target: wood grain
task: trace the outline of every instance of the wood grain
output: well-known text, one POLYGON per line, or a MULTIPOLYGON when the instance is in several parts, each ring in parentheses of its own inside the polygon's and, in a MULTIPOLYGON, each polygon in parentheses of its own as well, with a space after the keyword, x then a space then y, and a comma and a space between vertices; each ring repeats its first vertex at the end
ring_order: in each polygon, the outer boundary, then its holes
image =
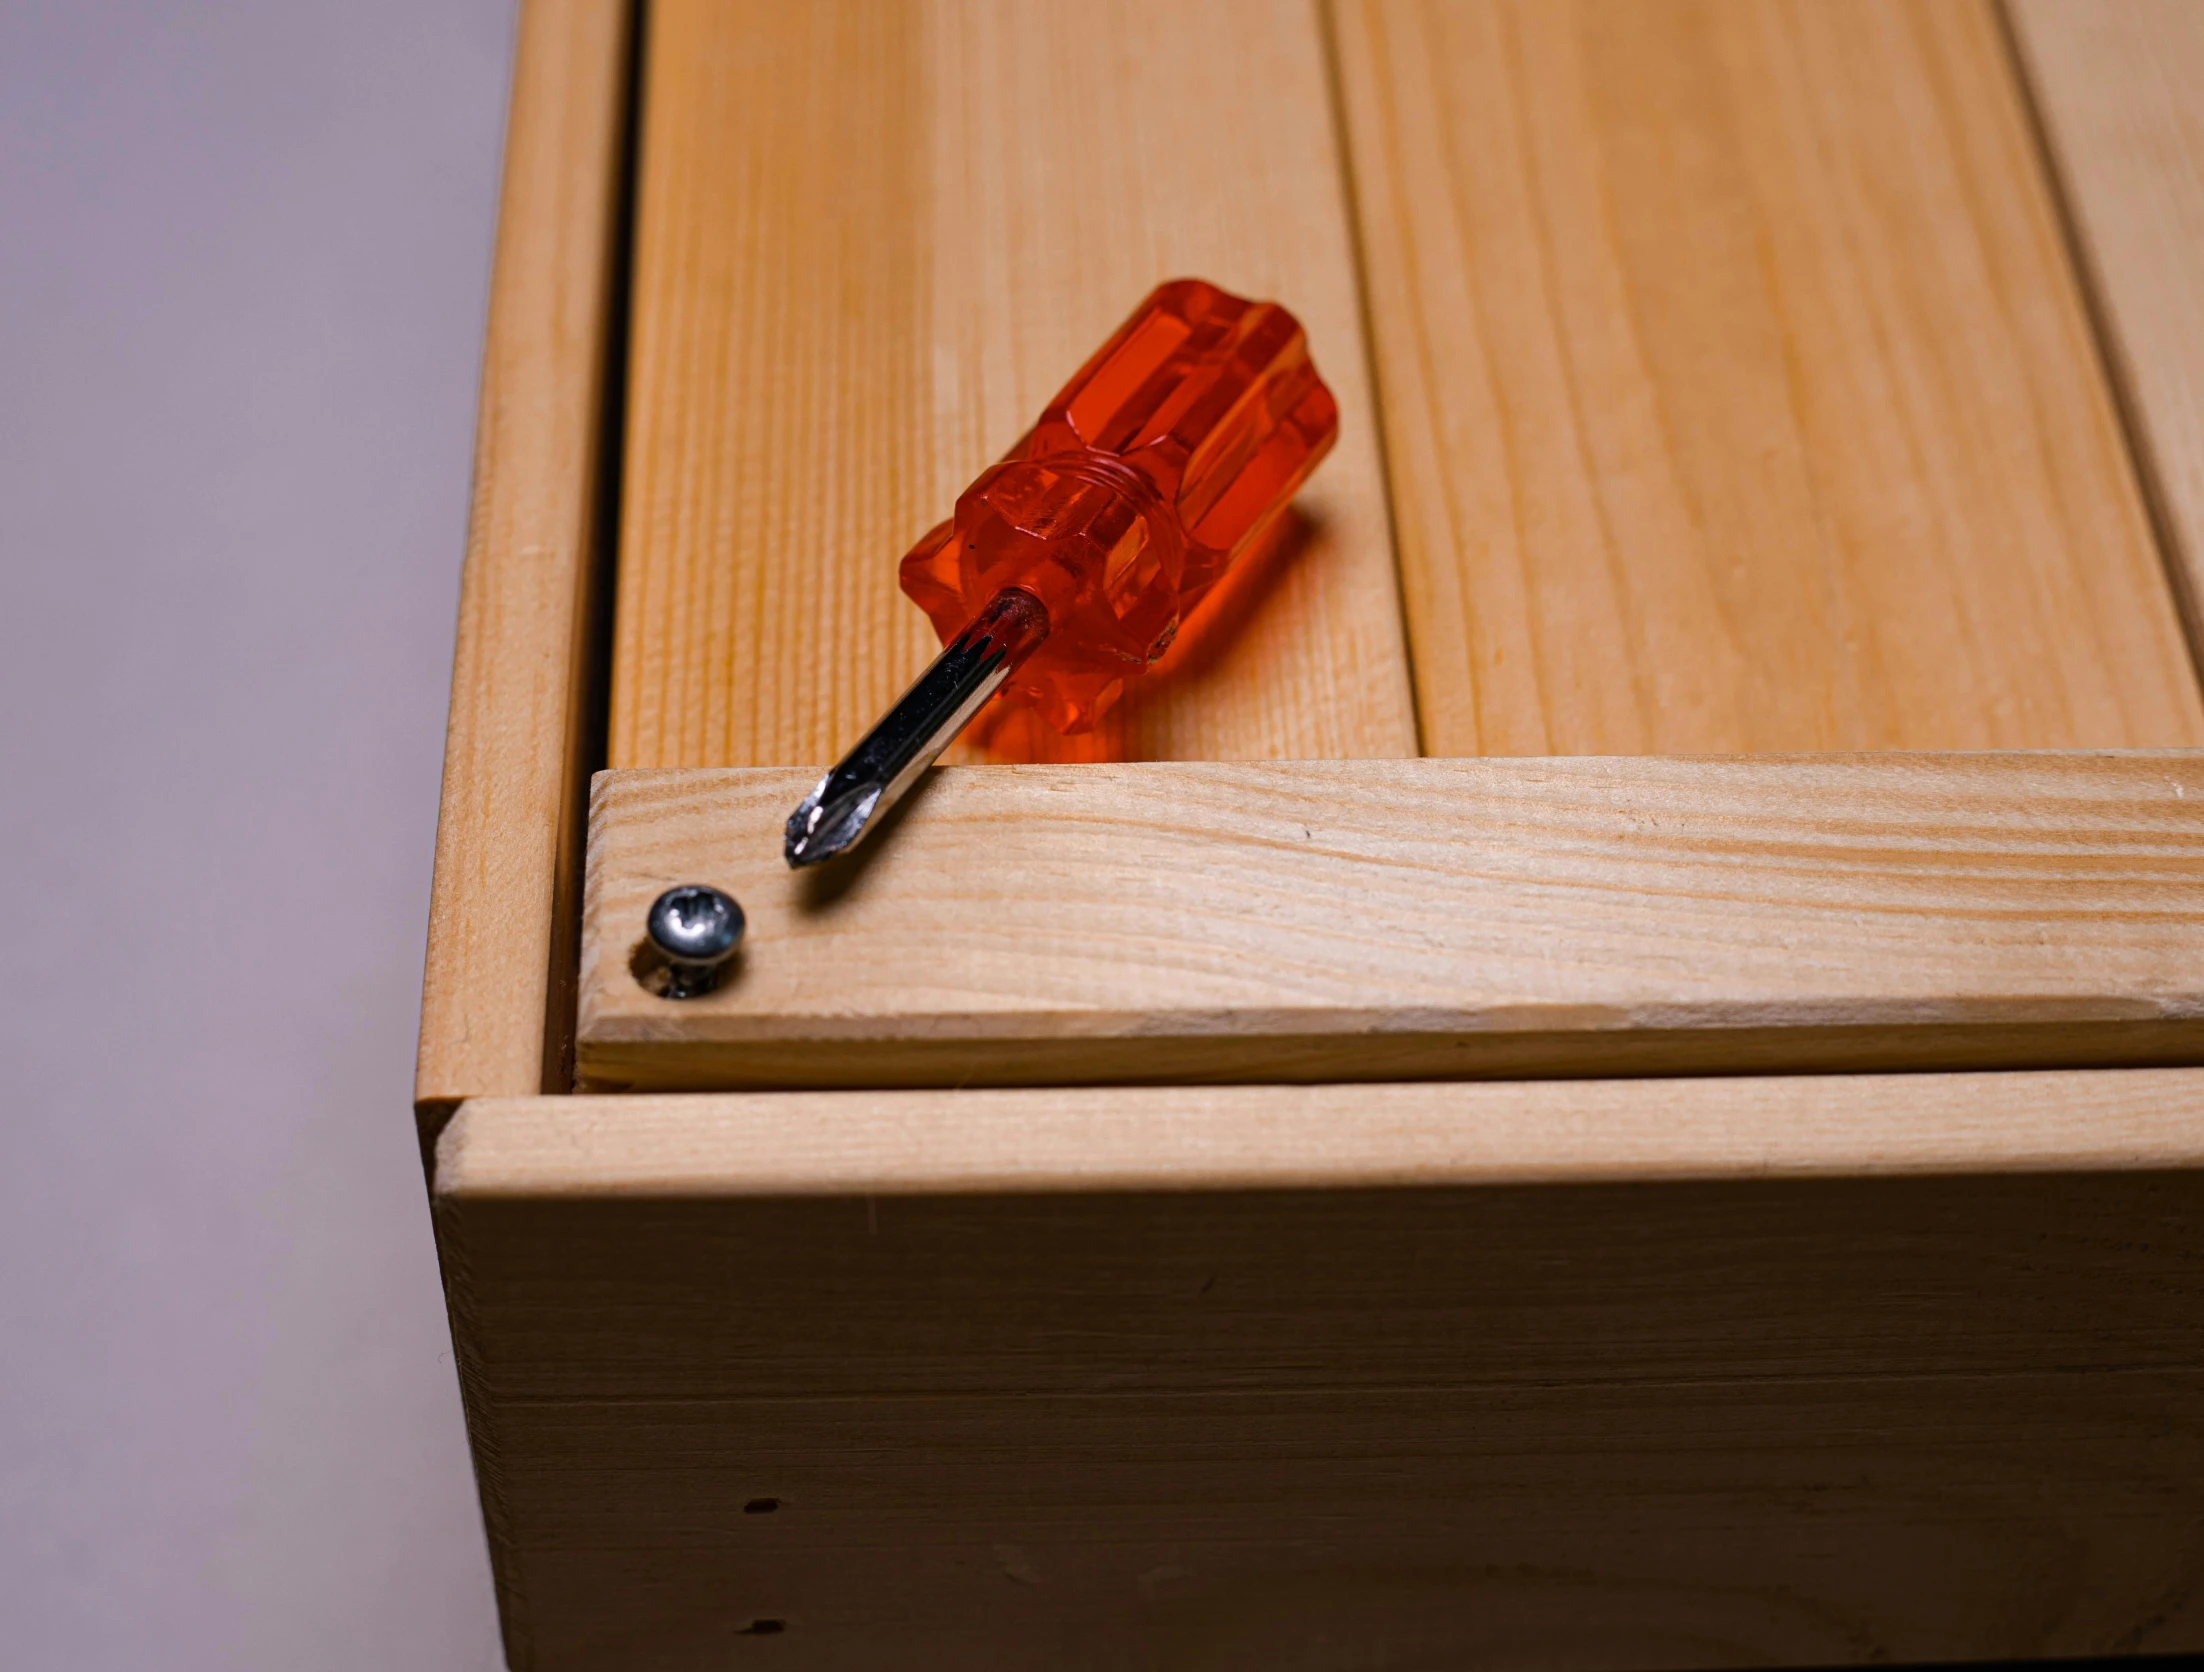
POLYGON ((575 917, 590 705, 603 701, 589 681, 606 353, 622 185, 630 7, 619 0, 527 0, 520 12, 478 419, 474 487, 461 594, 428 939, 415 1097, 429 1126, 464 1096, 564 1089, 571 1077, 575 917))
POLYGON ((1400 756, 1416 750, 1390 535, 1361 350, 1358 299, 1314 4, 1249 9, 1221 0, 1119 0, 1076 6, 671 0, 652 9, 636 274, 635 331, 612 696, 611 761, 616 766, 825 764, 846 750, 938 648, 922 616, 896 589, 895 563, 1157 281, 1189 272, 1293 307, 1342 406, 1342 438, 1251 581, 1207 605, 1161 672, 1096 735, 1083 740, 999 730, 990 744, 1000 758, 1400 756))
MULTIPOLYGON (((2176 746, 2204 741, 2198 692, 1999 29, 1984 0, 1715 0, 1659 5, 1591 0, 1340 0, 1335 27, 1425 749, 1436 755, 2176 746)), ((2157 269, 2169 307, 2183 296, 2177 261, 2157 269)))
POLYGON ((544 1645, 536 1669, 715 1669, 773 1648, 802 1667, 1030 1667, 1095 1672, 1141 1667, 1540 1667, 1576 1672, 2015 1660, 2204 1646, 2194 1581, 2204 1544, 2187 1504, 2204 1485, 2203 1372, 2124 1372, 1973 1379, 1846 1377, 1771 1384, 1578 1386, 1532 1394, 1458 1389, 1160 1397, 1079 1395, 517 1404, 514 1489, 531 1511, 526 1541, 507 1558, 544 1645))
POLYGON ((784 1092, 476 1101, 439 1147, 437 1189, 444 1198, 875 1196, 1026 1192, 1420 1187, 2204 1168, 2204 1069, 1757 1078, 784 1092))
POLYGON ((775 1651, 809 1665, 1322 1666, 1501 1664, 1591 1668, 1813 1665, 2204 1648, 2204 1400, 2204 1072, 2133 1072, 1596 1083, 766 1095, 489 1101, 464 1106, 442 1141, 435 1210, 455 1307, 470 1320, 469 1406, 496 1413, 511 1531, 494 1551, 537 1668, 724 1666, 777 1621, 775 1651))
POLYGON ((2117 5, 2012 0, 2007 12, 2034 91, 2050 153, 2059 171, 2081 261, 2094 289, 2105 343, 2129 415, 2132 441, 2187 608, 2192 644, 2204 641, 2204 417, 2204 310, 2198 304, 2195 275, 2204 268, 2204 113, 2196 93, 2204 81, 2204 10, 2184 0, 2124 0, 2117 5))
POLYGON ((578 1053, 582 1084, 602 1090, 782 1085, 1205 1079, 1280 1080, 1856 1066, 2012 1066, 2194 1060, 2204 1051, 2204 756, 2170 753, 1201 764, 945 768, 851 867, 791 874, 780 859, 780 823, 810 781, 796 770, 604 773, 593 786, 578 1053), (751 925, 739 967, 717 992, 685 1002, 653 997, 630 961, 650 899, 674 881, 714 882, 743 902, 751 925))

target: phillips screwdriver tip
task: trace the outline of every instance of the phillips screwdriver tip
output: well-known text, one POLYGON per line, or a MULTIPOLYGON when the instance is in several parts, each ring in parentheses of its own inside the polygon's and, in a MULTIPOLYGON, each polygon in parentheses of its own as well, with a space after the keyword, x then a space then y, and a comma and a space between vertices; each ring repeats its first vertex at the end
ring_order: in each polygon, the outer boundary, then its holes
POLYGON ((787 820, 783 854, 790 868, 800 868, 822 862, 848 849, 861 837, 879 805, 885 785, 873 780, 835 789, 836 773, 828 773, 787 820))
POLYGON ((981 706, 1049 633, 1048 613, 1039 600, 1019 588, 1000 591, 847 756, 820 780, 787 821, 783 857, 792 869, 817 864, 848 850, 899 800, 981 706))

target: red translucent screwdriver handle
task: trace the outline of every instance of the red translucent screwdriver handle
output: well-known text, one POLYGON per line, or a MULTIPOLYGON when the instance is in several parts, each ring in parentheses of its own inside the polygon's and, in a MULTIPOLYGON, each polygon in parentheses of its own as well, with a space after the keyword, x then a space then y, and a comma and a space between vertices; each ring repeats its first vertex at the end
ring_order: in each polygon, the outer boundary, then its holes
POLYGON ((1038 704, 1042 717, 1061 732, 1084 732, 1171 643, 1182 621, 1282 511, 1337 438, 1337 404, 1309 361, 1303 329, 1284 307, 1242 299, 1200 280, 1178 280, 1156 289, 1046 408, 1031 431, 959 497, 953 518, 928 533, 902 561, 899 581, 949 645, 1007 588, 1030 594, 1046 610, 1047 634, 1015 667, 1004 688, 1038 704))

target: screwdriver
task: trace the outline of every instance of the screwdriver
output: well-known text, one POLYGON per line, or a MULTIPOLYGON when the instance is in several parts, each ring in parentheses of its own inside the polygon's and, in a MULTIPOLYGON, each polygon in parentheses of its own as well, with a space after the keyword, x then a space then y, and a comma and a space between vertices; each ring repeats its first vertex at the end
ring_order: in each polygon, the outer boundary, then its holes
POLYGON ((960 495, 952 517, 928 532, 900 563, 901 589, 929 615, 944 651, 788 818, 784 854, 791 868, 818 863, 855 846, 997 691, 1036 706, 1042 719, 1062 733, 1089 731, 1126 686, 1165 654, 1185 618, 1273 523, 1337 438, 1337 404, 1311 364, 1302 327, 1283 306, 1243 299, 1202 280, 1181 279, 1157 287, 1047 406, 1032 429, 960 495))

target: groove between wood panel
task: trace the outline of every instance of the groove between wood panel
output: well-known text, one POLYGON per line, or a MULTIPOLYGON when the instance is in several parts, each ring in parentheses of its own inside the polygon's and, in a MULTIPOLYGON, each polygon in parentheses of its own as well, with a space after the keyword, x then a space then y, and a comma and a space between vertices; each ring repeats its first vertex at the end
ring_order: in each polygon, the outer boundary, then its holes
POLYGON ((851 744, 937 648, 922 616, 896 590, 895 563, 1155 282, 1190 271, 1294 308, 1342 405, 1342 437, 1259 576, 1214 601, 1182 637, 1166 673, 1084 742, 999 726, 989 742, 1000 758, 1397 756, 1416 751, 1391 541, 1357 325, 1358 304, 1314 6, 1135 0, 1076 6, 928 3, 807 5, 670 0, 653 8, 637 257, 635 329, 610 754, 614 765, 822 764, 851 744))
POLYGON ((1425 745, 1438 754, 2188 745, 2204 739, 2204 713, 1994 18, 1980 0, 1720 0, 1675 4, 1341 0, 1334 13, 1425 745))

